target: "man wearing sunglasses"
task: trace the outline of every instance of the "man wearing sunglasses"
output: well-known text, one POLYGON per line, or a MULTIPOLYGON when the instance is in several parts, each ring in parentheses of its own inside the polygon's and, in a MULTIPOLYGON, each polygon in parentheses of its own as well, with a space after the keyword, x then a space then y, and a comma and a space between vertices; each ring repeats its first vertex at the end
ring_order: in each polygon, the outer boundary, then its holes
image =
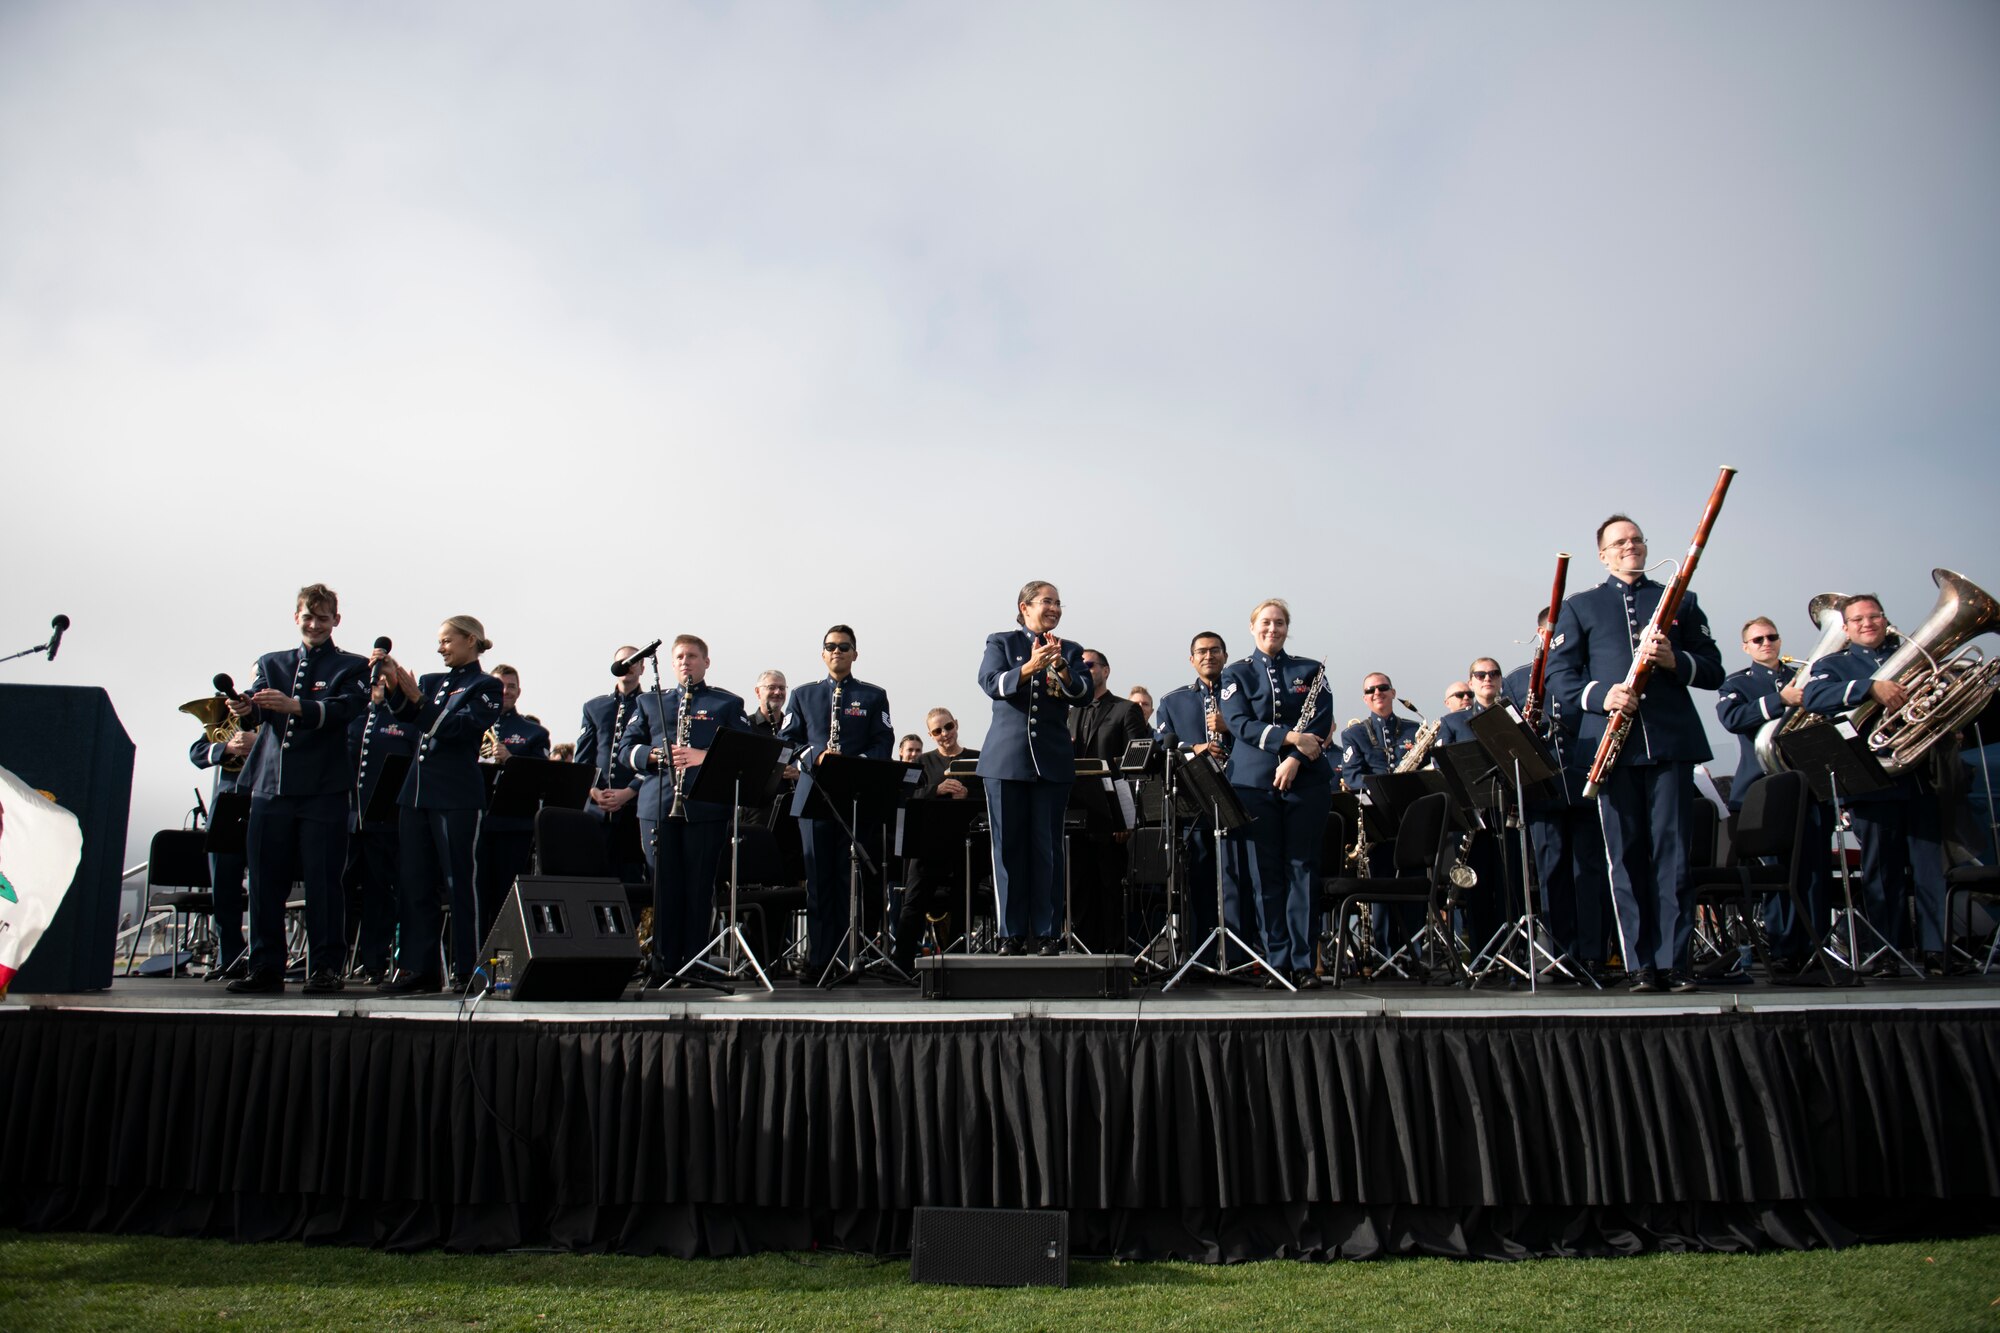
POLYGON ((1685 592, 1677 618, 1655 636, 1648 631, 1666 588, 1648 575, 1648 547, 1639 526, 1624 514, 1614 514, 1599 526, 1596 545, 1608 576, 1602 584, 1569 597, 1562 606, 1549 658, 1549 695, 1566 712, 1581 710, 1578 743, 1595 753, 1614 712, 1635 715, 1619 757, 1596 797, 1610 865, 1614 913, 1623 959, 1637 993, 1696 990, 1689 968, 1693 918, 1688 872, 1695 792, 1692 769, 1713 756, 1691 690, 1716 690, 1724 678, 1719 652, 1694 592, 1685 592), (1654 666, 1643 698, 1624 684, 1636 657, 1644 654, 1654 666))
MULTIPOLYGON (((1732 814, 1739 813, 1749 790, 1765 776, 1756 753, 1755 738, 1763 726, 1801 705, 1806 681, 1800 668, 1783 664, 1781 633, 1770 618, 1758 616, 1742 626, 1742 648, 1752 663, 1724 679, 1715 710, 1725 729, 1739 737, 1740 755, 1727 803, 1732 814)), ((1787 895, 1774 893, 1766 898, 1765 925, 1776 971, 1797 972, 1814 944, 1787 895)), ((1805 867, 1807 896, 1815 924, 1824 919, 1823 858, 1809 856, 1805 867)), ((1807 810, 1807 845, 1826 846, 1826 835, 1815 801, 1807 810)))
MULTIPOLYGON (((1517 865, 1504 874, 1500 857, 1506 853, 1490 830, 1480 830, 1465 851, 1465 860, 1478 877, 1473 888, 1458 893, 1459 908, 1466 937, 1476 952, 1495 938, 1503 923, 1518 914, 1518 901, 1509 901, 1508 886, 1519 884, 1517 865)), ((1482 656, 1471 663, 1467 672, 1474 698, 1467 707, 1446 714, 1440 719, 1437 741, 1440 746, 1478 742, 1470 723, 1474 718, 1503 701, 1503 672, 1497 659, 1482 656)), ((1509 858, 1510 863, 1518 863, 1518 854, 1509 858)))
MULTIPOLYGON (((847 832, 839 820, 805 817, 814 768, 830 753, 889 760, 896 742, 886 690, 852 676, 858 645, 854 630, 838 623, 823 634, 822 659, 828 675, 791 691, 779 737, 798 748, 796 763, 801 773, 791 811, 798 818, 807 874, 809 942, 807 983, 824 983, 849 930, 848 885, 850 843, 847 832), (837 746, 833 728, 838 717, 837 746)), ((861 867, 861 899, 865 918, 879 918, 883 891, 879 873, 879 858, 872 858, 861 867)), ((854 830, 868 848, 879 849, 881 825, 870 823, 854 830)))
MULTIPOLYGON (((914 858, 905 861, 906 884, 891 957, 906 973, 912 970, 928 919, 944 924, 941 935, 947 942, 960 929, 953 909, 962 903, 966 889, 963 857, 938 862, 914 858)), ((960 724, 948 708, 932 708, 926 718, 926 729, 936 746, 918 759, 922 775, 914 799, 967 800, 972 792, 961 779, 946 776, 951 763, 978 758, 978 751, 960 744, 960 724)))
POLYGON ((1475 697, 1469 681, 1462 680, 1453 682, 1449 687, 1444 697, 1443 713, 1450 714, 1470 707, 1475 697))
MULTIPOLYGON (((1393 772, 1413 746, 1421 724, 1395 711, 1396 690, 1386 673, 1373 672, 1364 677, 1362 692, 1368 715, 1349 724, 1339 735, 1338 771, 1343 785, 1352 792, 1364 793, 1363 777, 1393 772)), ((1422 907, 1406 904, 1379 904, 1373 912, 1375 948, 1389 956, 1422 925, 1422 907)), ((1393 876, 1394 839, 1386 836, 1371 843, 1369 872, 1376 876, 1393 876)))

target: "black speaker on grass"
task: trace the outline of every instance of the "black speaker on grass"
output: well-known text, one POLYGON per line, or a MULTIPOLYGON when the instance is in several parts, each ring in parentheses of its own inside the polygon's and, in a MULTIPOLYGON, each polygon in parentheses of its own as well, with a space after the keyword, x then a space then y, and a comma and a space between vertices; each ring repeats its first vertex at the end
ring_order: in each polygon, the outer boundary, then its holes
POLYGON ((510 889, 481 953, 495 999, 595 1001, 618 999, 638 967, 637 929, 622 881, 615 878, 580 878, 523 876, 510 889))
POLYGON ((920 1207, 914 1210, 911 1275, 912 1282, 981 1286, 1068 1286, 1067 1212, 1043 1210, 920 1207))

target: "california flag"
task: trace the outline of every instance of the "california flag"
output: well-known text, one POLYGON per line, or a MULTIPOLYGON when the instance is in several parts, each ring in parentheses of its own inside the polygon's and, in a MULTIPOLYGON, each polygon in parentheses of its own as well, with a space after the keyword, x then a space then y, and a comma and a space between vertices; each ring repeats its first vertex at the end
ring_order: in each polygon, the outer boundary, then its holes
POLYGON ((0 767, 0 995, 4 995, 14 975, 39 940, 66 895, 81 859, 82 835, 77 817, 22 781, 10 771, 0 767))

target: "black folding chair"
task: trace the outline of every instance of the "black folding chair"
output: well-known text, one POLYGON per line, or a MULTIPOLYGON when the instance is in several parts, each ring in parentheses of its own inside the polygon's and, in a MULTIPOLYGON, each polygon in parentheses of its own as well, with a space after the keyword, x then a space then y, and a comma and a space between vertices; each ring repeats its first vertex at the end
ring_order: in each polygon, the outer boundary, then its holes
POLYGON ((198 919, 212 920, 214 903, 204 829, 174 829, 155 832, 149 847, 146 881, 138 928, 134 929, 129 947, 125 976, 132 975, 138 940, 160 912, 171 917, 169 975, 180 975, 194 954, 188 932, 198 919))
MULTIPOLYGON (((1740 913, 1742 926, 1768 976, 1771 970, 1768 946, 1759 927, 1763 899, 1780 894, 1790 895, 1801 922, 1811 922, 1803 892, 1804 842, 1808 796, 1802 775, 1789 772, 1767 776, 1751 786, 1735 821, 1726 864, 1690 867, 1689 876, 1697 912, 1705 906, 1715 910, 1719 921, 1732 906, 1740 913)), ((1812 922, 1809 927, 1816 948, 1824 923, 1812 922)))
MULTIPOLYGON (((1327 881, 1326 898, 1335 903, 1334 956, 1337 965, 1347 955, 1347 922, 1354 905, 1363 901, 1372 904, 1409 903, 1424 906, 1424 933, 1429 934, 1455 975, 1463 974, 1451 937, 1441 931, 1439 924, 1449 886, 1448 873, 1451 862, 1451 797, 1445 792, 1431 792, 1409 805, 1398 828, 1393 855, 1394 876, 1367 879, 1342 877, 1327 881)), ((1336 966, 1334 986, 1342 985, 1342 969, 1336 966)))

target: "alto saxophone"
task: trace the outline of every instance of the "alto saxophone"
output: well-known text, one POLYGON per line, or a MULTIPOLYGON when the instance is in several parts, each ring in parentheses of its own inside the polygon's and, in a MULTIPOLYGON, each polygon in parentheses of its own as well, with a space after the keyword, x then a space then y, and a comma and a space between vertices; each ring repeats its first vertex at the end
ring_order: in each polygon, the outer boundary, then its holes
MULTIPOLYGON (((676 749, 688 747, 691 740, 691 681, 685 674, 681 678, 674 745, 676 749)), ((675 766, 673 772, 673 796, 668 818, 672 820, 687 820, 684 795, 686 769, 682 766, 675 766)), ((669 763, 673 759, 670 752, 669 763)))
POLYGON ((1393 773, 1409 773, 1420 769, 1427 760, 1430 749, 1434 747, 1441 726, 1442 718, 1425 720, 1413 740, 1411 748, 1393 769, 1393 773))

